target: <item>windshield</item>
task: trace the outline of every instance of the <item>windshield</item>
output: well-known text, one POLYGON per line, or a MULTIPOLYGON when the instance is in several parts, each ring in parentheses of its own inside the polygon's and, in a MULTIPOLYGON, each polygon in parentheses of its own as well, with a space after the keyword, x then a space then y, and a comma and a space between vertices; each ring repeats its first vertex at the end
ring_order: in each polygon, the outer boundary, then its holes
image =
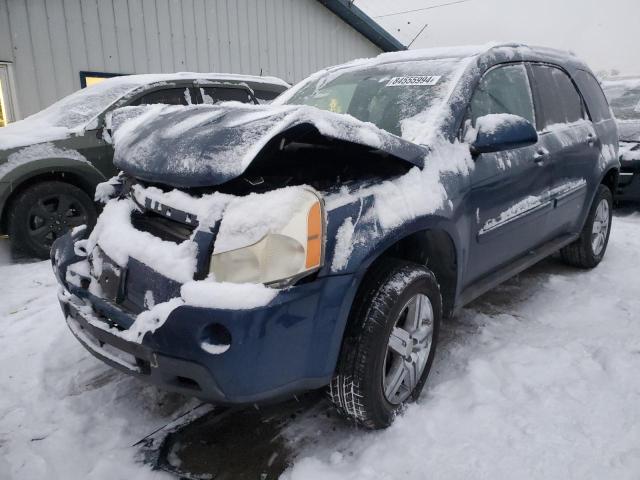
POLYGON ((604 83, 604 89, 609 101, 611 107, 617 119, 622 120, 640 120, 640 79, 633 79, 635 80, 615 81, 604 83))
POLYGON ((460 59, 445 59, 402 62, 375 65, 370 67, 332 71, 321 77, 310 81, 291 96, 285 103, 314 106, 320 109, 338 113, 346 113, 362 121, 374 123, 377 127, 402 137, 404 121, 428 112, 440 106, 450 90, 454 71, 460 64, 460 59))
POLYGON ((104 82, 79 90, 55 103, 30 117, 35 120, 44 120, 49 125, 73 129, 85 126, 90 120, 103 111, 112 103, 134 88, 138 87, 140 83, 123 80, 127 77, 122 77, 104 82))

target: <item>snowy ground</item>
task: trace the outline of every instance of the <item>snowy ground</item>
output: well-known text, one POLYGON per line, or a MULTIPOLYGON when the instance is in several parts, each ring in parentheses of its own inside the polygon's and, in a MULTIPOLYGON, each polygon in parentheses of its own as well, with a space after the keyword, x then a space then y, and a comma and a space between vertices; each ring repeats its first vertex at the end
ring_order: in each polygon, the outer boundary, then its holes
MULTIPOLYGON (((618 214, 605 261, 593 272, 574 271, 553 260, 546 261, 475 302, 444 327, 435 369, 422 398, 385 432, 356 431, 335 420, 313 415, 313 410, 288 426, 283 433, 296 453, 293 466, 282 475, 288 480, 373 479, 564 478, 633 479, 640 478, 640 229, 640 212, 618 214)), ((48 263, 10 264, 0 239, 0 454, 0 479, 150 478, 165 477, 140 462, 136 441, 195 405, 196 401, 163 392, 108 369, 84 351, 67 330, 56 302, 54 281, 48 263)))

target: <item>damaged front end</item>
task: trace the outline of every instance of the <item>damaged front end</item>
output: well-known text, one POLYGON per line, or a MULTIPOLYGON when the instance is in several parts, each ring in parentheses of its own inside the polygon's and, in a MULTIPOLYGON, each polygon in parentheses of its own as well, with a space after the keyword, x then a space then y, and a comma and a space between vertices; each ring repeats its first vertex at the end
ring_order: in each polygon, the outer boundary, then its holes
POLYGON ((60 285, 59 298, 70 330, 92 354, 114 367, 166 388, 222 404, 251 403, 290 395, 325 385, 330 379, 340 343, 340 336, 355 286, 352 275, 331 276, 320 273, 326 265, 327 213, 323 195, 309 185, 281 187, 261 193, 231 194, 229 185, 217 190, 181 191, 144 183, 122 175, 103 188, 110 196, 92 234, 79 229, 56 241, 52 250, 52 264, 60 285))

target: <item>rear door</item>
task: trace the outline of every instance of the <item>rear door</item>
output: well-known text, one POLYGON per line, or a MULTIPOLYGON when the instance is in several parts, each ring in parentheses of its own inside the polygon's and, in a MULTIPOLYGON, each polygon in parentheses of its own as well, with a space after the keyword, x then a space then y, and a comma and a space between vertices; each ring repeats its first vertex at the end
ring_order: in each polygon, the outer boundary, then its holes
POLYGON ((587 199, 588 183, 598 161, 601 148, 600 140, 589 117, 583 100, 572 80, 565 71, 555 66, 544 64, 530 64, 530 69, 537 115, 537 128, 539 132, 539 142, 548 163, 552 166, 552 179, 549 192, 554 208, 549 220, 553 236, 560 236, 572 232, 579 228, 579 221, 587 199))
MULTIPOLYGON (((471 189, 467 202, 471 211, 467 213, 475 220, 471 229, 470 247, 466 283, 468 285, 497 270, 529 252, 549 239, 547 218, 552 207, 545 194, 551 179, 551 169, 547 164, 538 161, 538 146, 534 145, 502 152, 482 154, 475 159, 475 167, 471 175, 471 189)), ((508 113, 520 116, 535 124, 534 106, 528 76, 524 64, 518 63, 497 66, 485 73, 474 93, 470 105, 469 119, 474 126, 476 119, 487 114, 508 113)))

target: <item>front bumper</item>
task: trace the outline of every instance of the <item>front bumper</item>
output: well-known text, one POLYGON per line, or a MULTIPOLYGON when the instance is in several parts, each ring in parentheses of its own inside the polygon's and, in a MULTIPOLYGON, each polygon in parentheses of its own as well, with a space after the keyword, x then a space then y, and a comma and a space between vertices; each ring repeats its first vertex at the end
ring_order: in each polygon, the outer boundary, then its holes
POLYGON ((52 251, 54 270, 62 287, 60 295, 61 304, 70 330, 92 354, 115 368, 167 389, 198 397, 218 404, 250 404, 275 400, 327 385, 333 375, 347 318, 357 285, 353 275, 328 276, 282 291, 269 305, 249 310, 227 310, 195 307, 184 305, 174 309, 161 327, 145 335, 139 343, 124 339, 122 325, 132 325, 136 315, 119 305, 94 296, 85 289, 65 282, 67 266, 81 260, 73 254, 73 240, 68 234, 56 242, 52 251), (211 354, 202 347, 203 341, 215 340, 222 330, 230 339, 230 347, 223 353, 211 354))

